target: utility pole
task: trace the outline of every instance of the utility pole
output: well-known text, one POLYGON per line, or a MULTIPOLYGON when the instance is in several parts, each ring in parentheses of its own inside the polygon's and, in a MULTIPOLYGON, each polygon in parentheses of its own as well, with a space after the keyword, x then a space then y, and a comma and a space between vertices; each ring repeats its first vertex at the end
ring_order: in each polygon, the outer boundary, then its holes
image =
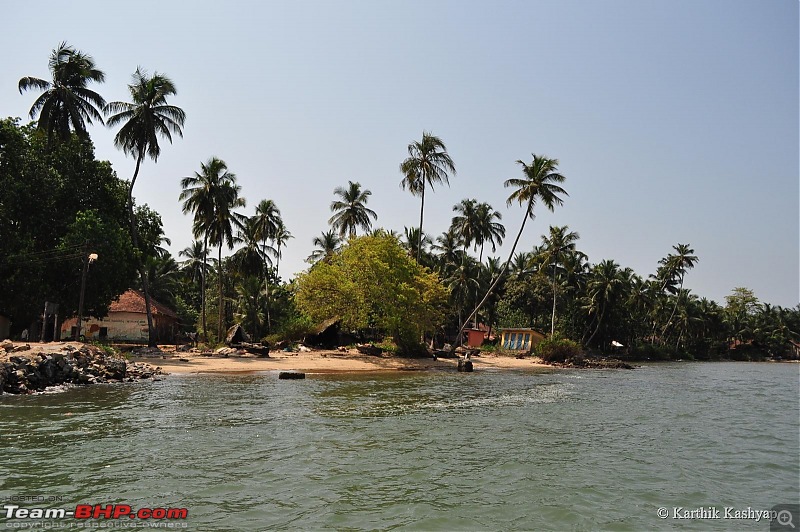
POLYGON ((94 253, 88 255, 84 250, 83 259, 83 267, 80 293, 79 300, 78 319, 76 329, 76 335, 75 340, 80 341, 83 316, 84 299, 86 282, 88 272, 89 264, 97 259, 98 255, 94 253))

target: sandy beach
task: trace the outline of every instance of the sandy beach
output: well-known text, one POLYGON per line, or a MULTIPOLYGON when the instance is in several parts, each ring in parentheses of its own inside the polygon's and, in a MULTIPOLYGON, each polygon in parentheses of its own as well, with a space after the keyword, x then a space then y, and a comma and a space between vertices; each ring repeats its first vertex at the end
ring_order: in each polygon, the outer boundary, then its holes
MULTIPOLYGON (((363 355, 354 350, 343 352, 332 350, 314 350, 310 352, 271 352, 269 357, 258 357, 249 354, 241 355, 212 355, 187 352, 164 351, 161 355, 135 357, 131 355, 131 360, 144 362, 161 367, 165 372, 179 374, 260 372, 265 371, 298 371, 310 373, 397 371, 450 370, 456 371, 458 359, 415 359, 398 357, 386 354, 379 356, 363 355)), ((520 370, 552 367, 530 358, 518 359, 513 357, 484 354, 472 359, 475 371, 490 369, 507 369, 520 370)))

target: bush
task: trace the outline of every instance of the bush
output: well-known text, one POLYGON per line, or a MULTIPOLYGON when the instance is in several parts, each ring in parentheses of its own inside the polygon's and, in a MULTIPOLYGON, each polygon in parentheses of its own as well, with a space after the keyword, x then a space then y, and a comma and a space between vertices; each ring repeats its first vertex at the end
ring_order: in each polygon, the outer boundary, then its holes
POLYGON ((549 363, 556 362, 563 362, 573 358, 582 356, 583 350, 580 344, 569 339, 555 338, 550 337, 542 341, 534 347, 535 353, 545 362, 549 363))
POLYGON ((277 333, 266 336, 268 343, 273 344, 279 341, 287 341, 294 342, 303 340, 308 335, 314 332, 315 326, 311 319, 305 316, 299 316, 285 322, 277 333))

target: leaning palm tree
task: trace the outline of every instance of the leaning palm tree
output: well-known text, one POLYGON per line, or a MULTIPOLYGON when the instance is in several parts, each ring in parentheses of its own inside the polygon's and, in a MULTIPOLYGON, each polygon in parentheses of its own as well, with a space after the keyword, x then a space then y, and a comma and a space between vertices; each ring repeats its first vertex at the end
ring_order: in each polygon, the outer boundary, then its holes
MULTIPOLYGON (((182 128, 185 121, 185 114, 183 110, 167 103, 167 98, 177 93, 174 83, 167 77, 156 72, 151 76, 138 67, 128 88, 132 98, 132 103, 116 101, 108 103, 104 108, 105 113, 113 113, 107 120, 107 124, 111 127, 122 124, 114 140, 115 146, 136 159, 135 170, 128 189, 128 204, 132 239, 134 248, 138 248, 138 232, 134 209, 133 190, 142 163, 146 155, 156 162, 161 151, 158 140, 160 135, 172 143, 172 133, 182 137, 182 128)), ((149 333, 149 345, 155 345, 150 300, 145 272, 140 260, 140 273, 144 290, 149 333)))
POLYGON ((356 231, 359 227, 368 232, 373 224, 371 220, 377 220, 377 214, 365 206, 372 191, 366 190, 362 191, 360 183, 349 181, 349 188, 339 187, 334 188, 334 194, 340 198, 331 203, 330 208, 334 214, 328 222, 334 230, 338 230, 339 237, 344 238, 347 234, 351 239, 356 235, 356 231))
POLYGON ((94 59, 63 42, 51 54, 48 66, 53 80, 49 81, 34 77, 24 77, 19 80, 18 87, 20 92, 31 89, 38 89, 44 91, 35 101, 30 110, 30 119, 35 119, 38 114, 37 128, 47 134, 49 144, 57 137, 62 140, 68 139, 73 129, 81 138, 88 138, 86 123, 92 124, 94 119, 103 125, 103 119, 100 111, 107 104, 101 96, 86 87, 91 82, 100 83, 104 81, 105 74, 95 67, 94 59))
POLYGON ((458 335, 461 335, 465 326, 473 317, 489 297, 505 272, 512 260, 527 220, 535 218, 534 209, 537 201, 541 201, 549 210, 553 211, 556 205, 563 205, 562 195, 568 196, 567 192, 557 183, 564 183, 566 177, 557 172, 559 160, 533 154, 533 162, 529 165, 520 159, 516 162, 523 167, 524 177, 505 180, 504 187, 511 187, 515 189, 507 200, 507 205, 511 205, 515 202, 526 206, 525 215, 508 257, 500 273, 490 286, 481 302, 479 302, 472 314, 460 326, 458 335))
POLYGON ((408 145, 408 157, 400 164, 400 170, 405 177, 401 182, 401 187, 410 191, 412 195, 417 195, 421 197, 420 221, 419 228, 419 241, 417 247, 417 262, 419 262, 422 245, 424 204, 426 187, 433 189, 435 183, 444 183, 449 185, 449 173, 455 176, 456 172, 454 164, 441 139, 427 132, 423 132, 422 141, 414 141, 408 145))
POLYGON ((549 236, 542 235, 542 249, 544 256, 544 267, 551 266, 553 271, 552 276, 553 303, 552 307, 551 324, 551 336, 554 336, 557 295, 557 272, 566 254, 576 251, 576 243, 580 235, 576 232, 568 231, 568 226, 551 226, 549 236))

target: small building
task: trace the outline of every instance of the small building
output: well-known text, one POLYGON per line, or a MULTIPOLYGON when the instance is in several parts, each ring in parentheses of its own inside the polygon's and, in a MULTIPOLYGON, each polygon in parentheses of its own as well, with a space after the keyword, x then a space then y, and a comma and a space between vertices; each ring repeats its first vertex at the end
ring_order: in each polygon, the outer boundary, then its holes
MULTIPOLYGON (((81 333, 87 340, 113 341, 145 343, 149 340, 147 318, 144 297, 142 293, 136 290, 128 290, 110 305, 108 316, 102 319, 91 317, 84 317, 84 322, 81 333)), ((156 342, 169 343, 173 342, 178 329, 178 318, 175 312, 151 297, 151 309, 155 331, 156 342)), ((72 338, 76 332, 77 318, 74 317, 64 321, 61 327, 62 338, 72 338)))
POLYGON ((489 339, 489 330, 487 326, 480 322, 477 326, 466 330, 467 344, 470 347, 478 348, 482 346, 485 340, 489 339))
POLYGON ((518 351, 528 351, 540 342, 546 337, 543 334, 530 328, 505 328, 501 330, 501 340, 500 344, 503 349, 518 351))

